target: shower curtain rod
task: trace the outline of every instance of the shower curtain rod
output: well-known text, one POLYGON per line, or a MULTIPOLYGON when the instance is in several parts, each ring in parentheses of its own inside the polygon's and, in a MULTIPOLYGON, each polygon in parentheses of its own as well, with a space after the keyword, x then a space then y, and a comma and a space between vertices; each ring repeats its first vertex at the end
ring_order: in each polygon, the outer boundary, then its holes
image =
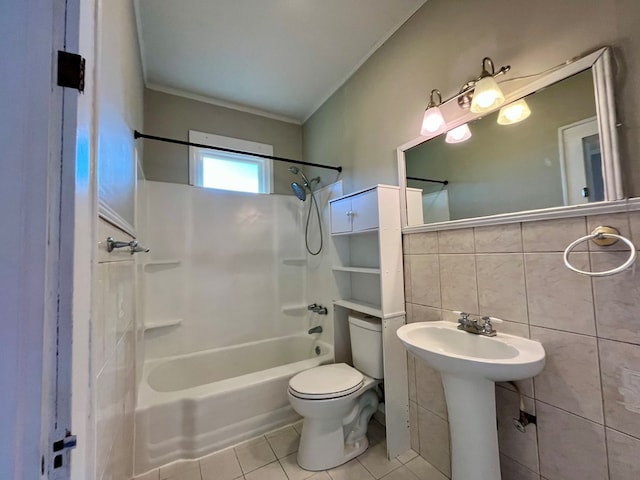
POLYGON ((445 185, 445 186, 449 184, 450 183, 446 180, 443 181, 417 177, 406 177, 408 181, 409 180, 422 181, 426 182, 439 183, 445 185))
POLYGON ((205 148, 232 153, 242 154, 279 161, 303 165, 335 170, 342 173, 342 166, 332 166, 315 163, 296 160, 286 158, 255 153, 203 144, 196 143, 163 137, 144 134, 134 129, 134 139, 140 138, 166 142, 171 143, 188 146, 192 146, 201 148, 205 148))

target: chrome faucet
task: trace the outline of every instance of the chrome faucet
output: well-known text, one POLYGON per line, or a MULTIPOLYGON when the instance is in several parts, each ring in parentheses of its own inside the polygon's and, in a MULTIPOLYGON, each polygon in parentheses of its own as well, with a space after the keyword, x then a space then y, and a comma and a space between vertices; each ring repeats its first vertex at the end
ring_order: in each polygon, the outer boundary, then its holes
POLYGON ((308 334, 322 333, 323 329, 322 330, 322 326, 317 326, 308 330, 308 334))
POLYGON ((327 315, 328 311, 326 307, 314 303, 307 306, 307 309, 316 313, 320 315, 327 315))
POLYGON ((460 312, 461 317, 458 321, 458 329, 474 334, 488 336, 496 336, 497 333, 491 322, 492 318, 487 316, 482 316, 482 323, 480 323, 476 320, 469 319, 470 314, 460 312))

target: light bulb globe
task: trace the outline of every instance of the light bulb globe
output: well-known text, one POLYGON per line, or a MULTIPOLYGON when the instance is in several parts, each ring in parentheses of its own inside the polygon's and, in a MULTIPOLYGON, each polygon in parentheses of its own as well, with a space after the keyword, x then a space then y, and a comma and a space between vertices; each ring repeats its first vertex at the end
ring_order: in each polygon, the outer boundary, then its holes
POLYGON ((444 132, 446 123, 440 109, 436 106, 433 107, 430 107, 425 111, 422 124, 421 133, 422 135, 427 136, 443 133, 444 132))
POLYGON ((502 108, 501 109, 497 121, 498 124, 503 125, 508 125, 517 123, 524 120, 530 116, 531 111, 528 105, 524 99, 521 99, 502 108))
POLYGON ((460 143, 470 139, 472 135, 467 123, 464 124, 459 126, 447 132, 447 134, 445 139, 446 143, 460 143))
POLYGON ((480 113, 485 112, 504 103, 505 99, 504 94, 492 76, 485 76, 476 83, 474 87, 474 91, 470 109, 474 113, 480 113))

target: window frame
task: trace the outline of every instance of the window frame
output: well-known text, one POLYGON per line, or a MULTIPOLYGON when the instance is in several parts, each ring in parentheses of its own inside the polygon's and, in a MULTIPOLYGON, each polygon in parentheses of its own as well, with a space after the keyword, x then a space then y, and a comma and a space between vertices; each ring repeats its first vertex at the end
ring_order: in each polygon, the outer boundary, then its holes
MULTIPOLYGON (((189 184, 203 188, 211 188, 203 185, 203 174, 202 161, 204 156, 215 156, 227 160, 234 160, 240 163, 249 163, 258 165, 260 176, 259 181, 261 194, 268 194, 273 193, 273 160, 251 155, 251 153, 273 156, 273 146, 256 142, 197 131, 189 129, 189 142, 193 143, 214 145, 218 147, 249 152, 245 155, 194 146, 189 146, 189 184)), ((256 193, 252 192, 214 188, 216 190, 246 193, 256 193)))

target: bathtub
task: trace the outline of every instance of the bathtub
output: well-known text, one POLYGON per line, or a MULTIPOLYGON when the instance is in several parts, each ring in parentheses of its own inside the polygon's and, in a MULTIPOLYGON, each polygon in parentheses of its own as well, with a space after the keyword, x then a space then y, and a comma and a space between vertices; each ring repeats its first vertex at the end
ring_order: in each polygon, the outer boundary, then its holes
POLYGON ((179 459, 197 458, 295 421, 300 417, 289 406, 287 394, 288 381, 296 373, 333 360, 333 347, 309 336, 293 335, 172 357, 150 360, 144 364, 135 417, 135 468, 137 475, 179 459))

